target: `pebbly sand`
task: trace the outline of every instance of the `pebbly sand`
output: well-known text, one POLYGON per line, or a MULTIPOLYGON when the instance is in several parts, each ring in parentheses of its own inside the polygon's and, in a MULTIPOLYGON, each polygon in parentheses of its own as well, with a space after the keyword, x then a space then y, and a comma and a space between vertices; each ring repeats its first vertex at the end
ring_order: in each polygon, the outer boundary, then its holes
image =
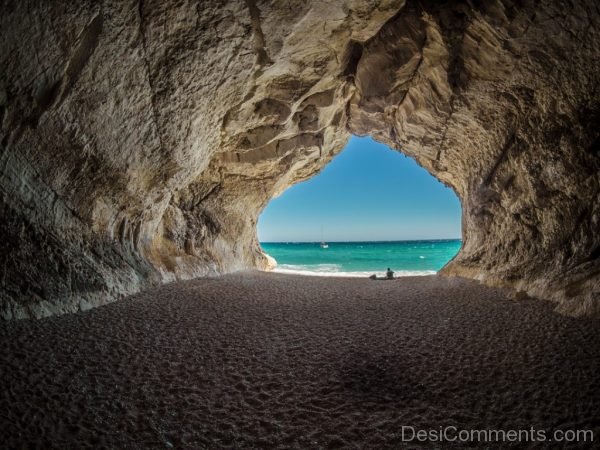
MULTIPOLYGON (((552 313, 552 305, 538 300, 509 300, 503 292, 463 280, 428 277, 405 278, 388 282, 353 279, 319 278, 252 272, 171 284, 88 312, 36 321, 20 321, 0 324, 0 447, 5 448, 283 448, 448 448, 452 443, 402 442, 402 426, 426 429, 453 426, 470 429, 593 429, 596 443, 579 444, 580 449, 600 444, 600 321, 568 318, 552 313)), ((547 444, 527 443, 519 447, 553 448, 547 444)))

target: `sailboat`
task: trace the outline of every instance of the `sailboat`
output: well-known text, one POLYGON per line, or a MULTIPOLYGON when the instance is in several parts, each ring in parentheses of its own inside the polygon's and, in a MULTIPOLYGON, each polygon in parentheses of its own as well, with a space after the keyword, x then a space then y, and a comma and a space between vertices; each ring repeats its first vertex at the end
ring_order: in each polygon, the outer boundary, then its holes
POLYGON ((328 244, 323 240, 323 226, 321 226, 321 240, 320 247, 324 249, 325 249, 329 248, 328 244))

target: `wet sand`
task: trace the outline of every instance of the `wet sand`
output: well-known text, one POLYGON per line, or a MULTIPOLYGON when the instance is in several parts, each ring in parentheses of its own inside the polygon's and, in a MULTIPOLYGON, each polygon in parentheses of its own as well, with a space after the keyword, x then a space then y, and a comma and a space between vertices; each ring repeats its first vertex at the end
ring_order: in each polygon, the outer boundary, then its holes
MULTIPOLYGON (((566 318, 552 312, 552 304, 537 300, 511 300, 500 290, 485 288, 474 282, 423 276, 379 283, 364 279, 313 278, 267 273, 241 273, 222 277, 171 284, 91 311, 36 321, 19 321, 0 324, 0 447, 5 448, 340 448, 448 448, 452 443, 402 442, 402 425, 426 430, 449 426, 472 429, 593 429, 596 445, 600 445, 600 321, 566 318)), ((527 443, 518 448, 552 448, 547 444, 527 443)))

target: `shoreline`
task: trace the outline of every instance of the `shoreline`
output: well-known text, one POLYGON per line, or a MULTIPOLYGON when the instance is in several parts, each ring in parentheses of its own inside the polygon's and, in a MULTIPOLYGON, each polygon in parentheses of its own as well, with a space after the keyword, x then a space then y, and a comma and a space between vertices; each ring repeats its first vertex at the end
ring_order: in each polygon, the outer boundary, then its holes
MULTIPOLYGON (((269 272, 287 275, 311 276, 320 277, 345 278, 368 278, 373 275, 377 275, 379 277, 385 277, 385 271, 341 271, 337 272, 333 271, 314 271, 299 269, 280 268, 277 266, 271 270, 267 270, 264 272, 269 272)), ((399 278, 419 276, 427 276, 436 275, 437 271, 423 271, 399 270, 394 272, 394 279, 399 278)))

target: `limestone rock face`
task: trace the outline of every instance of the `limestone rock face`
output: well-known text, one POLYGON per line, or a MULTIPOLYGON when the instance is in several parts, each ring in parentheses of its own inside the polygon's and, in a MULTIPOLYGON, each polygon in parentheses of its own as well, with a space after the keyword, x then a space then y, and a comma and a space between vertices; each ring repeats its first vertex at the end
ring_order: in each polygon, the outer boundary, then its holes
POLYGON ((268 201, 290 185, 316 174, 344 145, 350 133, 369 135, 412 157, 459 194, 463 207, 463 247, 442 273, 478 279, 558 302, 558 311, 578 315, 600 315, 600 10, 594 0, 454 2, 381 0, 197 1, 148 0, 58 1, 10 0, 0 3, 0 268, 0 314, 5 318, 35 317, 87 309, 162 282, 270 265, 256 240, 256 219, 268 201))

